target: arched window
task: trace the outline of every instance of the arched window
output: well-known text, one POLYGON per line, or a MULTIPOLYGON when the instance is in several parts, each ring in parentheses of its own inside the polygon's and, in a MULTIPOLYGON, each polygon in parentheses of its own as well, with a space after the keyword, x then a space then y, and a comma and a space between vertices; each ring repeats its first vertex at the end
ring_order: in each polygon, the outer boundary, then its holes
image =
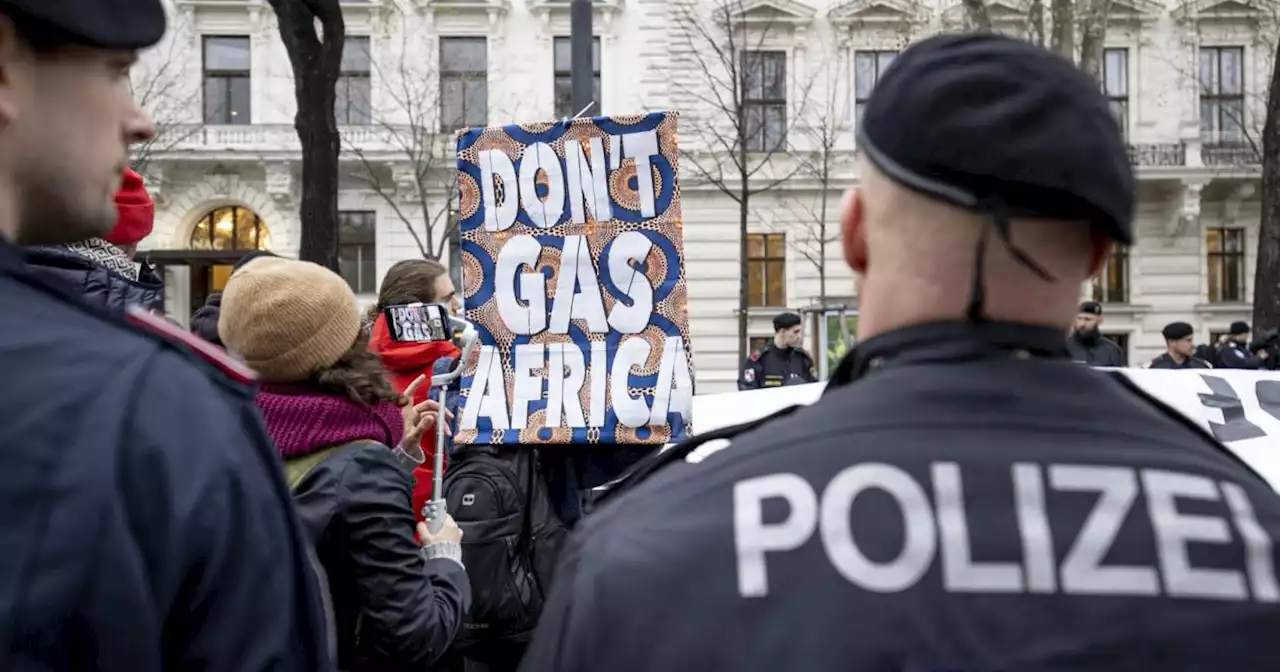
POLYGON ((189 243, 192 249, 201 250, 267 250, 271 247, 270 231, 258 215, 250 209, 237 206, 225 206, 214 209, 199 220, 191 235, 189 243))

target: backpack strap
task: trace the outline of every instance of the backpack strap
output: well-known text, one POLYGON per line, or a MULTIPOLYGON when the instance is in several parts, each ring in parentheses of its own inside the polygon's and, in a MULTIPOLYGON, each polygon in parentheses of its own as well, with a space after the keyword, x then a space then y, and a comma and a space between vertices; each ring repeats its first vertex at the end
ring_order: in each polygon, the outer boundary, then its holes
POLYGON ((285 460, 285 468, 288 484, 291 492, 295 490, 302 481, 317 467, 331 455, 344 449, 359 445, 371 443, 370 441, 356 441, 327 447, 320 450, 298 457, 285 460))

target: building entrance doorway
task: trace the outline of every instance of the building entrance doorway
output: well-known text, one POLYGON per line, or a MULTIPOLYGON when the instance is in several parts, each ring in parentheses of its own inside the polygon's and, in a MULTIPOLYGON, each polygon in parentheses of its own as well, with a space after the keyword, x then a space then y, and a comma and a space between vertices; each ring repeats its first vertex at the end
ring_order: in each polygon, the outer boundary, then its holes
POLYGON ((165 312, 185 326, 189 325, 190 316, 203 305, 209 295, 224 290, 234 264, 250 250, 270 250, 271 239, 268 227, 253 210, 239 206, 222 206, 214 209, 204 215, 193 229, 186 249, 154 250, 141 252, 155 264, 165 280, 166 290, 165 312))

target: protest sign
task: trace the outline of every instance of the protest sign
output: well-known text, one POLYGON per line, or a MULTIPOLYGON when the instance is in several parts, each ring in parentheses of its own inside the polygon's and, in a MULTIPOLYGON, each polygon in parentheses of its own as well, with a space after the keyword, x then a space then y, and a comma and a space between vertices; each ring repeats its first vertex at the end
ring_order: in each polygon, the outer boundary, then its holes
POLYGON ((473 360, 464 364, 457 444, 661 444, 681 438, 689 431, 693 391, 677 157, 677 116, 671 112, 470 129, 458 138, 458 178, 465 315, 478 329, 481 343, 473 360))

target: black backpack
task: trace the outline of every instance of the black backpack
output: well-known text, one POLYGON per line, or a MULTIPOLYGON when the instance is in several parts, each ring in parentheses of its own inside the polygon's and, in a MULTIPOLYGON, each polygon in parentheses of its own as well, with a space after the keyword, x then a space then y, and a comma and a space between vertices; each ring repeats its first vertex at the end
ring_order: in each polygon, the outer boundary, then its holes
POLYGON ((498 641, 525 642, 535 628, 550 585, 558 552, 568 530, 554 514, 544 481, 539 477, 536 450, 529 448, 506 448, 495 446, 468 446, 452 457, 442 485, 448 510, 464 533, 462 541, 463 559, 472 589, 472 606, 454 647, 463 652, 474 645, 498 641))

